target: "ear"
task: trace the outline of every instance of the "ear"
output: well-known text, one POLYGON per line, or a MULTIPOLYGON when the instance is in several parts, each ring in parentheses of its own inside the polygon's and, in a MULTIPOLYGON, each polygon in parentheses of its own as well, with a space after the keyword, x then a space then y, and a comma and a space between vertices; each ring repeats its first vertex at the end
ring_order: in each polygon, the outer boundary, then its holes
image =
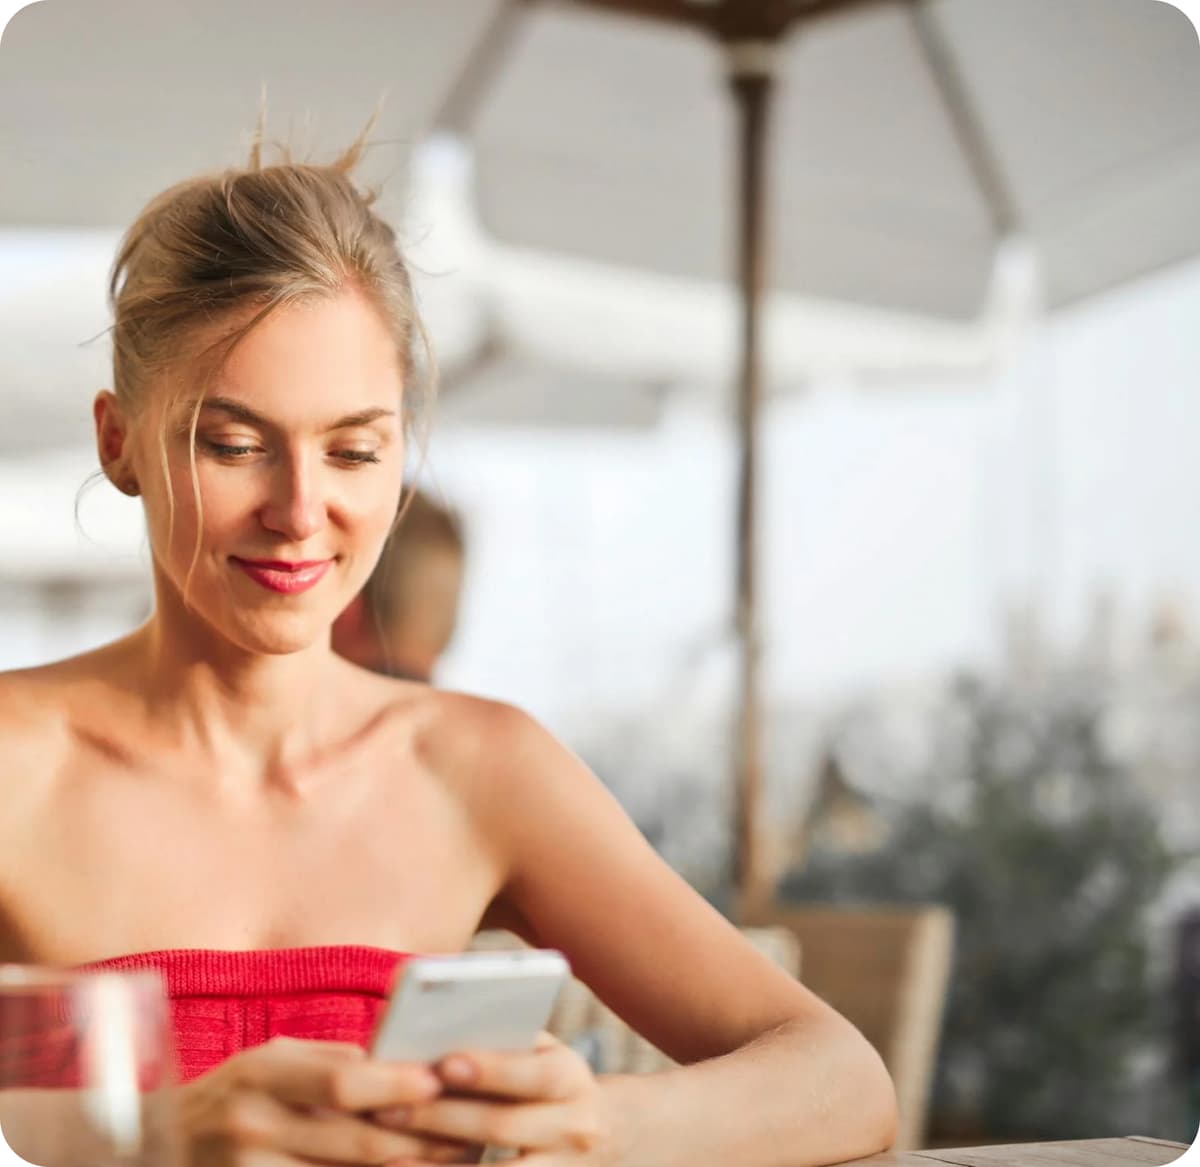
POLYGON ((137 478, 130 461, 127 425, 115 394, 108 390, 101 390, 94 399, 93 414, 95 424, 98 456, 102 470, 112 483, 124 493, 131 496, 140 493, 137 478))

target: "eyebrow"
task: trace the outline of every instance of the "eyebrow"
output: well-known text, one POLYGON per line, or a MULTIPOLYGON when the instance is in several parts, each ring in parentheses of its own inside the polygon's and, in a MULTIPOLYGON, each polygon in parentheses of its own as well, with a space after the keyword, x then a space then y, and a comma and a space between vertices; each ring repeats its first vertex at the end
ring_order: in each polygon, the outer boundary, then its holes
MULTIPOLYGON (((219 410, 237 419, 252 425, 267 426, 273 425, 270 421, 247 406, 233 399, 219 396, 205 398, 201 404, 201 410, 219 410)), ((378 407, 374 407, 346 415, 324 427, 322 431, 326 433, 340 429, 367 425, 383 417, 395 417, 396 411, 378 407)))

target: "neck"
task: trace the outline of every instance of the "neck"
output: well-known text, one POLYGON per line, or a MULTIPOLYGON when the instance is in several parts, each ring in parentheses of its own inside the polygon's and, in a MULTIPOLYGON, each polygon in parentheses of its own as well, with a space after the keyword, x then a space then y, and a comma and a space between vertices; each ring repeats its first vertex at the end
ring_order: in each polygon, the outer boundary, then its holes
POLYGON ((336 728, 338 709, 328 696, 336 691, 346 667, 323 640, 296 652, 276 655, 245 650, 218 635, 184 608, 180 600, 159 587, 157 608, 147 623, 126 642, 136 671, 143 680, 147 718, 171 745, 202 755, 214 771, 232 780, 285 774, 294 766, 313 755, 336 728))

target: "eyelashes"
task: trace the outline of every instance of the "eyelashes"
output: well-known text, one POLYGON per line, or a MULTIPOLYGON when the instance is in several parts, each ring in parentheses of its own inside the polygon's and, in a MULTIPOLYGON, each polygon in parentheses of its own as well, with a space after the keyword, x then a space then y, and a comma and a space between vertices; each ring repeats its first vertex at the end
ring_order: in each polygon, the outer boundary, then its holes
POLYGON ((220 457, 238 459, 260 451, 258 447, 229 445, 215 442, 205 441, 201 443, 210 453, 220 457))
MULTIPOLYGON (((251 445, 235 445, 204 440, 200 443, 209 453, 218 458, 231 462, 246 461, 253 455, 265 453, 262 447, 251 445)), ((331 457, 349 466, 356 466, 368 464, 378 464, 381 460, 375 451, 346 449, 331 451, 331 457)))

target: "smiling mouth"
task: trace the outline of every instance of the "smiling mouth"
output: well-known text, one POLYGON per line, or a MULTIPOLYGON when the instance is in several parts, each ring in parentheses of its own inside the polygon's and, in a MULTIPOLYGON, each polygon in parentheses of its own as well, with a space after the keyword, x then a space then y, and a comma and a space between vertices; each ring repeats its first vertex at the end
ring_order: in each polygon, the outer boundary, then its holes
POLYGON ((230 560, 252 580, 267 589, 282 594, 299 594, 317 585, 333 564, 333 559, 293 563, 270 560, 247 560, 234 556, 230 560))

